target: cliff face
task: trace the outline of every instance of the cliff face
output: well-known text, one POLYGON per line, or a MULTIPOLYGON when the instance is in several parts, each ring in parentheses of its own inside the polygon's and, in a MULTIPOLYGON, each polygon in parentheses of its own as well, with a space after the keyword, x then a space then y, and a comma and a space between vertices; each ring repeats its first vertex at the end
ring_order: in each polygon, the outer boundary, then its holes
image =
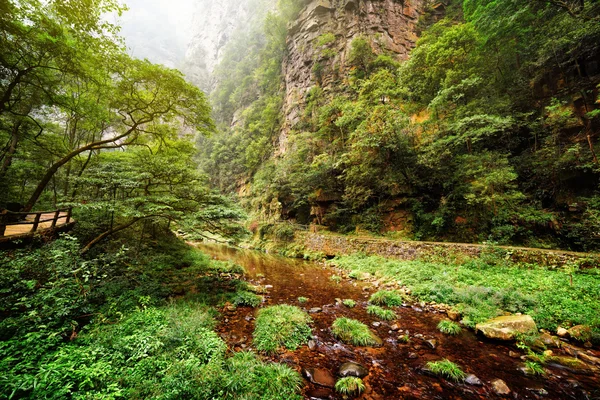
POLYGON ((405 60, 417 41, 416 26, 427 0, 310 0, 296 21, 292 24, 287 42, 289 54, 283 65, 285 80, 285 95, 284 108, 285 120, 279 141, 279 154, 285 153, 287 148, 287 137, 289 132, 299 121, 305 102, 307 92, 317 84, 318 80, 314 72, 316 63, 325 72, 319 83, 326 93, 331 89, 337 76, 343 76, 348 69, 348 60, 352 41, 359 36, 367 39, 377 54, 388 53, 399 60, 405 60), (319 40, 325 34, 332 39, 324 46, 319 44, 319 40))

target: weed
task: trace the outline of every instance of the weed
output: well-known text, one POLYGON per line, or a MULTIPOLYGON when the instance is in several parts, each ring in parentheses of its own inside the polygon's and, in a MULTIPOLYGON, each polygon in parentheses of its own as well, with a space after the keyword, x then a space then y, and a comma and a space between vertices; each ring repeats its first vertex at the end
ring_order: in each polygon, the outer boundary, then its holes
POLYGON ((365 391, 366 387, 361 379, 356 377, 346 377, 338 380, 335 385, 335 390, 339 393, 346 396, 351 396, 358 395, 365 391))
POLYGON ((441 320, 437 326, 437 327, 439 331, 445 334, 452 335, 459 335, 462 330, 462 329, 458 323, 448 320, 441 320))
POLYGON ((373 294, 370 298, 369 302, 373 304, 379 305, 394 306, 399 306, 403 304, 404 300, 401 294, 395 291, 390 291, 382 290, 373 294))
POLYGON ((545 375, 546 371, 544 369, 538 362, 528 360, 524 362, 526 368, 528 372, 534 375, 545 375))
POLYGON ((347 307, 352 308, 354 308, 356 306, 356 302, 354 300, 350 299, 344 299, 342 303, 347 307))
POLYGON ((408 334, 404 334, 404 335, 398 337, 398 341, 401 343, 405 343, 405 344, 410 342, 410 336, 408 334))
POLYGON ((427 369, 429 369, 433 374, 446 377, 447 378, 459 382, 463 380, 467 376, 458 365, 452 362, 447 359, 440 360, 442 361, 428 362, 426 365, 427 369))
POLYGON ((371 346, 376 345, 379 343, 367 326, 359 321, 352 319, 343 317, 341 318, 337 318, 332 325, 332 332, 334 336, 347 343, 359 346, 371 346))
POLYGON ((367 307, 367 313, 375 316, 383 320, 393 320, 397 318, 396 314, 393 310, 385 309, 381 307, 373 305, 371 305, 367 307))
POLYGON ((291 350, 295 350, 300 346, 308 342, 311 334, 311 329, 308 324, 312 321, 307 314, 297 307, 288 305, 278 305, 265 308, 258 312, 254 334, 254 343, 257 350, 270 354, 276 353, 281 346, 291 350))
POLYGON ((309 299, 305 297, 298 297, 298 299, 297 299, 299 303, 303 304, 309 301, 309 299))

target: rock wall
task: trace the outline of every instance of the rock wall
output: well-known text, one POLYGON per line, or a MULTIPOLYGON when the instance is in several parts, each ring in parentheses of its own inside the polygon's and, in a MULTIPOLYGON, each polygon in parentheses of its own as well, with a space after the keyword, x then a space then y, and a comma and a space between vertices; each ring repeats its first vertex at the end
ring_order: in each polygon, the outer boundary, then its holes
POLYGON ((417 39, 416 26, 427 0, 310 0, 299 17, 290 27, 290 33, 287 41, 289 54, 284 63, 285 89, 284 113, 286 117, 279 141, 279 154, 286 153, 288 133, 300 120, 307 92, 318 83, 312 69, 317 62, 323 66, 324 76, 320 84, 326 92, 335 85, 344 84, 335 80, 342 75, 348 70, 348 58, 352 41, 359 36, 367 37, 375 52, 393 54, 399 61, 407 58, 417 39), (327 45, 328 52, 324 54, 323 49, 316 45, 319 39, 323 34, 333 34, 336 40, 327 45))
POLYGON ((600 256, 596 254, 578 253, 562 251, 512 247, 495 247, 473 244, 397 241, 381 239, 362 238, 307 232, 297 232, 296 237, 296 242, 302 244, 306 250, 323 253, 327 256, 348 255, 361 252, 370 255, 377 255, 404 260, 415 260, 433 256, 440 257, 446 257, 450 259, 458 257, 478 257, 486 253, 494 252, 495 255, 511 259, 516 262, 536 263, 540 265, 561 267, 570 263, 576 263, 582 267, 589 268, 596 268, 600 266, 600 256))

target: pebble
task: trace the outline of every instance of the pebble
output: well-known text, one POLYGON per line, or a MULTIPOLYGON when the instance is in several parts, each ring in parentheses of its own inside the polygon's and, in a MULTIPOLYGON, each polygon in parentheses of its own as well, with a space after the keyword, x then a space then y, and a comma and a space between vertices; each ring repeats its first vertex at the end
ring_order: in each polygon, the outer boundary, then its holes
POLYGON ((316 349, 317 345, 316 341, 314 340, 309 340, 308 345, 308 347, 311 351, 316 349))
POLYGON ((560 327, 558 327, 556 332, 558 336, 562 338, 566 338, 568 335, 568 330, 564 328, 560 327))
POLYGON ((497 379, 491 382, 491 383, 493 391, 498 395, 507 395, 511 393, 510 389, 503 380, 499 379, 497 379))
POLYGON ((376 328, 381 326, 381 322, 374 322, 373 321, 372 326, 376 327, 376 328))
POLYGON ((309 313, 319 313, 323 311, 323 309, 319 307, 314 307, 309 310, 309 313))
POLYGON ((399 325, 397 324, 393 324, 390 328, 391 331, 399 331, 400 329, 399 325))
POLYGON ((483 384, 479 378, 473 374, 469 374, 465 379, 465 382, 470 385, 477 386, 482 386, 483 384))
POLYGON ((428 347, 435 350, 437 347, 438 343, 436 339, 427 339, 429 340, 425 340, 425 344, 426 343, 428 347))
POLYGON ((408 356, 409 359, 417 359, 418 357, 419 356, 415 353, 409 353, 408 356))
POLYGON ((357 363, 351 362, 347 362, 342 365, 338 371, 338 375, 342 377, 347 377, 351 376, 355 377, 362 378, 368 375, 369 371, 361 365, 357 363))

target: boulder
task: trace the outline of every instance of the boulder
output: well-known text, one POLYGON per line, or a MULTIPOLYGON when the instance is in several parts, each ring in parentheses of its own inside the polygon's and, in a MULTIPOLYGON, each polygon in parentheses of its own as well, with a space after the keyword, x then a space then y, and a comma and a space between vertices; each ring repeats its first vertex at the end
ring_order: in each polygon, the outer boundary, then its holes
POLYGON ((586 342, 592 339, 592 331, 590 327, 585 325, 578 325, 569 329, 568 332, 569 336, 574 339, 582 342, 586 342))
POLYGON ((342 377, 348 377, 350 376, 355 377, 362 378, 368 375, 368 370, 359 364, 352 362, 347 362, 342 365, 338 371, 338 375, 342 377))
POLYGON ((512 316, 504 316, 492 319, 486 322, 476 325, 476 331, 478 331, 488 338, 499 340, 513 340, 517 334, 523 334, 534 331, 537 331, 537 327, 531 316, 525 315, 518 316, 514 315, 512 316))
POLYGON ((303 371, 306 378, 311 382, 317 385, 325 387, 334 388, 336 381, 334 377, 331 372, 325 369, 315 368, 308 368, 303 371))

